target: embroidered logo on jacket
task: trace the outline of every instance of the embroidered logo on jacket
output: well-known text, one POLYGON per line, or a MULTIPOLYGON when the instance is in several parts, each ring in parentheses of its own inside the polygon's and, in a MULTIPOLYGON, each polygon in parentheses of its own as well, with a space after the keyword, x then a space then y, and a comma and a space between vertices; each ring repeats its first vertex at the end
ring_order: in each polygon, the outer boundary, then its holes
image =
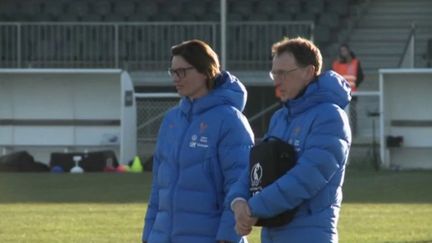
POLYGON ((294 136, 298 136, 301 130, 301 127, 299 126, 295 127, 293 130, 294 136))
POLYGON ((189 143, 189 147, 194 148, 199 147, 204 148, 208 148, 208 138, 205 136, 201 136, 198 141, 198 136, 195 134, 191 136, 191 141, 189 143))
POLYGON ((258 193, 262 188, 259 186, 261 183, 263 173, 263 169, 259 162, 255 164, 252 169, 251 172, 250 176, 251 186, 250 190, 255 192, 254 193, 254 194, 258 193))
POLYGON ((189 147, 193 148, 197 147, 196 146, 197 135, 193 134, 195 135, 192 135, 191 140, 189 143, 189 147))
POLYGON ((203 122, 201 122, 200 125, 200 134, 203 134, 206 130, 208 126, 209 125, 203 122))

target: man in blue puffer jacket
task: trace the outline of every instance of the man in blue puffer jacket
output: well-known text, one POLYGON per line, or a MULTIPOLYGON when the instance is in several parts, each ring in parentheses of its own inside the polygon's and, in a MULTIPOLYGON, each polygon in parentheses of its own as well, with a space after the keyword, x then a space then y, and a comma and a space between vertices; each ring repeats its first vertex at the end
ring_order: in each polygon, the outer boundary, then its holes
POLYGON ((171 67, 169 71, 178 92, 182 97, 179 105, 170 110, 165 117, 159 132, 153 163, 153 178, 150 198, 142 238, 143 242, 156 243, 192 243, 239 242, 242 238, 234 231, 235 222, 233 214, 229 207, 224 207, 224 200, 232 184, 236 182, 242 171, 246 169, 250 149, 253 144, 253 134, 248 122, 241 112, 245 107, 247 95, 246 89, 238 79, 227 72, 220 72, 217 54, 205 43, 198 40, 191 40, 172 47, 171 67))
POLYGON ((261 237, 263 243, 317 243, 338 242, 337 224, 342 198, 342 187, 346 163, 350 148, 351 140, 351 134, 348 120, 344 110, 351 98, 349 85, 345 79, 333 71, 321 73, 322 59, 319 49, 310 41, 300 38, 284 40, 273 45, 272 50, 273 57, 272 70, 270 74, 280 92, 280 96, 283 106, 272 117, 266 137, 277 137, 294 146, 296 153, 296 165, 281 177, 266 187, 259 193, 251 197, 249 193, 250 184, 248 171, 244 173, 239 181, 235 184, 227 197, 226 204, 231 206, 235 214, 237 232, 242 235, 250 234, 251 226, 257 222, 257 218, 269 218, 291 209, 299 208, 292 221, 282 226, 274 227, 263 227, 261 237))

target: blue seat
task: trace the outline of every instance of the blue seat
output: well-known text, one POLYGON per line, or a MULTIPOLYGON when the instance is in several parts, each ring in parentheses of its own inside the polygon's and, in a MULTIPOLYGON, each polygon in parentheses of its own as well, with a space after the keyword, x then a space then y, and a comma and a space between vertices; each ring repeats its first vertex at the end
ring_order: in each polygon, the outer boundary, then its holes
POLYGON ((191 14, 179 14, 175 15, 171 15, 170 21, 178 21, 183 22, 194 21, 198 21, 200 16, 198 16, 191 14))
POLYGON ((228 12, 231 13, 235 13, 243 16, 247 16, 251 14, 252 13, 254 13, 253 2, 249 1, 230 1, 228 5, 228 12))
POLYGON ((262 13, 257 13, 247 16, 249 17, 248 20, 251 21, 269 21, 271 19, 271 15, 270 14, 262 13))
POLYGON ((294 19, 294 16, 291 14, 287 12, 285 13, 277 13, 270 16, 271 20, 276 21, 290 21, 294 19))
POLYGON ((120 22, 127 21, 127 17, 121 14, 116 13, 113 13, 106 15, 103 17, 103 21, 106 22, 120 22))
POLYGON ((60 17, 62 17, 63 14, 59 15, 60 16, 55 16, 43 13, 38 13, 40 14, 30 15, 26 18, 27 21, 40 22, 47 22, 58 21, 60 17))
POLYGON ((279 12, 283 14, 284 13, 297 14, 303 12, 302 5, 300 1, 301 0, 284 0, 286 1, 281 1, 279 8, 279 12))
POLYGON ((328 2, 327 7, 327 12, 328 12, 339 15, 340 16, 348 16, 349 14, 349 0, 335 0, 337 1, 332 1, 328 2))
POLYGON ((110 14, 112 11, 112 9, 111 2, 110 2, 106 0, 97 0, 93 2, 91 2, 91 4, 93 8, 93 12, 99 15, 105 16, 110 14))
POLYGON ((330 32, 330 28, 328 26, 322 25, 317 25, 314 30, 314 41, 324 45, 330 42, 331 38, 330 32))
POLYGON ((20 7, 18 3, 18 1, 2 1, 4 0, 0 1, 0 17, 2 20, 11 21, 19 21, 21 17, 19 13, 18 15, 18 11, 20 7))
POLYGON ((324 0, 309 0, 305 2, 306 6, 305 7, 306 12, 310 12, 316 14, 322 13, 323 12, 325 7, 325 3, 324 0))
POLYGON ((200 15, 202 16, 197 16, 197 20, 202 21, 218 21, 216 22, 220 21, 220 13, 206 11, 206 14, 200 15))
POLYGON ((65 7, 62 1, 47 1, 45 5, 44 12, 45 13, 51 15, 55 17, 57 17, 65 12, 65 7))
POLYGON ((175 1, 171 2, 165 2, 165 3, 161 5, 159 13, 164 14, 162 13, 168 14, 172 16, 177 16, 175 15, 183 14, 184 12, 182 8, 182 3, 178 1, 175 1))
POLYGON ((150 16, 153 16, 159 13, 159 8, 158 4, 154 1, 139 1, 138 3, 137 1, 136 12, 138 14, 146 15, 150 16))
POLYGON ((196 1, 196 2, 192 4, 190 3, 185 3, 181 6, 183 6, 183 12, 184 10, 185 14, 189 14, 194 16, 198 18, 205 18, 205 15, 212 11, 206 11, 208 10, 205 2, 203 1, 196 1))
POLYGON ((30 20, 35 17, 34 16, 42 14, 42 2, 39 0, 33 0, 35 1, 22 2, 18 1, 19 5, 20 5, 19 9, 16 10, 15 13, 20 15, 24 17, 25 20, 30 20))
POLYGON ((130 0, 124 0, 122 1, 117 1, 113 2, 113 13, 127 17, 128 16, 135 14, 135 12, 136 6, 134 1, 130 0))
POLYGON ((227 16, 227 20, 230 21, 243 21, 247 19, 247 17, 246 17, 242 14, 238 13, 234 13, 228 12, 227 16))
POLYGON ((166 13, 161 13, 159 14, 160 13, 153 15, 151 19, 153 21, 173 21, 173 17, 166 13))
POLYGON ((325 13, 321 15, 319 19, 319 23, 322 25, 325 25, 331 28, 336 28, 339 26, 340 22, 339 16, 335 14, 329 13, 325 13))
POLYGON ((269 16, 275 14, 277 14, 279 11, 279 5, 277 1, 258 1, 256 7, 256 13, 259 14, 264 14, 269 16))
POLYGON ((213 13, 220 14, 220 8, 221 6, 220 1, 216 1, 212 0, 211 1, 207 1, 206 5, 206 9, 207 9, 206 13, 213 13))
POLYGON ((60 15, 59 15, 56 20, 62 22, 75 22, 80 20, 79 16, 77 14, 73 13, 64 13, 60 15))
POLYGON ((85 22, 102 22, 104 18, 104 17, 100 15, 92 13, 88 13, 88 14, 80 16, 79 19, 80 21, 85 22))
POLYGON ((152 16, 150 15, 143 14, 137 13, 130 15, 125 17, 125 20, 131 22, 145 22, 150 21, 152 16))
POLYGON ((432 67, 432 38, 429 38, 427 41, 427 46, 426 51, 424 55, 424 57, 426 61, 426 66, 428 67, 432 67))
POLYGON ((302 12, 298 14, 297 13, 295 20, 300 21, 311 21, 315 22, 316 18, 316 15, 314 13, 310 12, 302 12))
POLYGON ((90 7, 87 1, 68 1, 70 2, 66 2, 65 11, 67 14, 79 16, 84 16, 90 13, 90 7))

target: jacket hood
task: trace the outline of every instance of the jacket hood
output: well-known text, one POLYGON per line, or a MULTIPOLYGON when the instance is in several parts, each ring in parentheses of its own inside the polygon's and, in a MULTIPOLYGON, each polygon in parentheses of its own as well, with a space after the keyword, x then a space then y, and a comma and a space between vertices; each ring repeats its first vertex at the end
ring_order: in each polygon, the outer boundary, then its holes
POLYGON ((333 71, 326 71, 317 77, 317 79, 308 85, 303 95, 293 100, 289 100, 285 102, 285 106, 289 109, 291 114, 297 114, 302 112, 316 105, 323 103, 332 103, 338 106, 343 109, 348 105, 351 99, 351 90, 349 84, 342 76, 337 73, 333 71))
POLYGON ((215 82, 215 87, 206 95, 192 101, 187 97, 182 97, 180 104, 180 108, 184 114, 188 114, 192 111, 192 114, 198 114, 216 106, 223 105, 230 105, 236 108, 242 112, 245 107, 247 99, 247 93, 246 89, 239 79, 226 71, 222 71, 221 74, 216 77, 215 82))

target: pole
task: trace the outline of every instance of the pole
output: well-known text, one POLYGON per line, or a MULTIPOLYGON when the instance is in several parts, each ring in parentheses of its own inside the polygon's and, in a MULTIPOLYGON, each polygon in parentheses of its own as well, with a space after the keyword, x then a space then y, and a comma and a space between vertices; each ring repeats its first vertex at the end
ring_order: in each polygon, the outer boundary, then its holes
POLYGON ((220 7, 221 9, 220 13, 221 13, 220 19, 221 29, 221 69, 224 70, 226 69, 226 19, 227 13, 226 15, 227 9, 226 4, 226 0, 220 0, 220 7))

